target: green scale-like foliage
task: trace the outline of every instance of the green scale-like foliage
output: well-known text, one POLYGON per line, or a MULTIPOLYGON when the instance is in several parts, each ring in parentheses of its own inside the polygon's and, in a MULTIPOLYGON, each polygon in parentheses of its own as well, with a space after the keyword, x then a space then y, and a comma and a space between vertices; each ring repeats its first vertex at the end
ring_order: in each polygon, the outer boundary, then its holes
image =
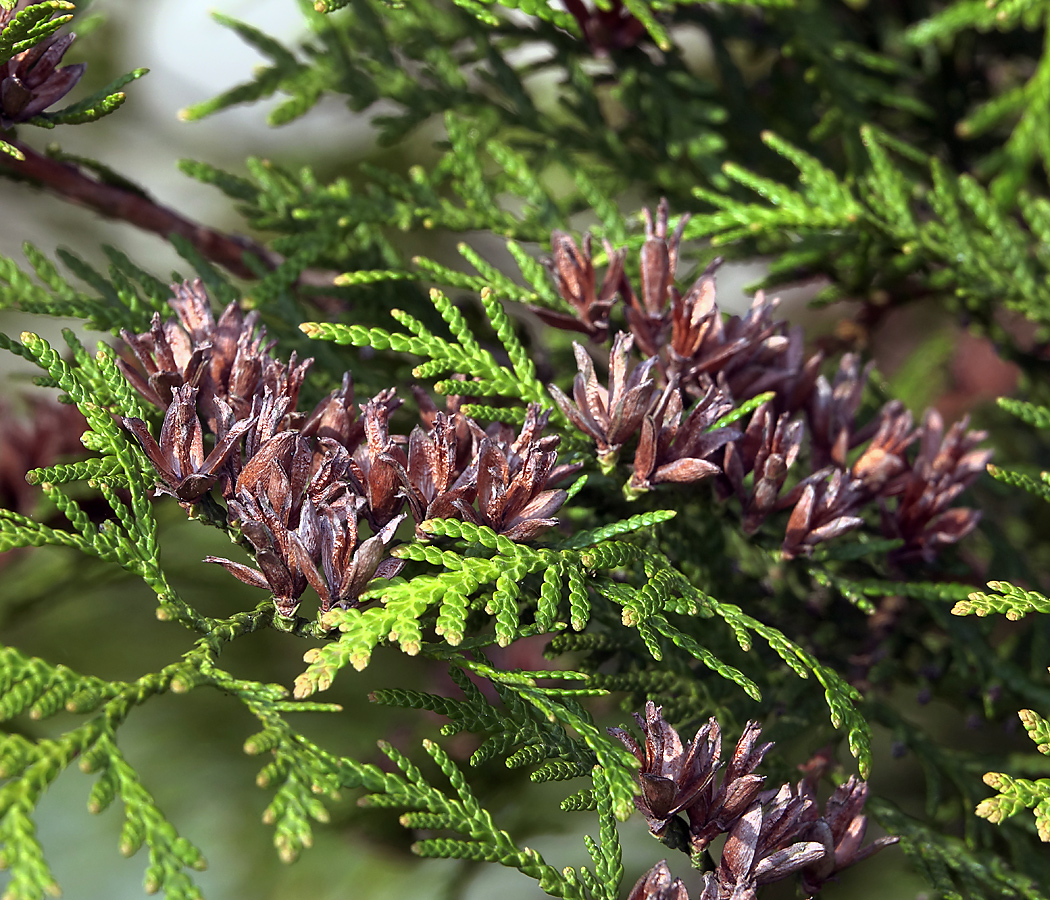
MULTIPOLYGON (((468 613, 482 607, 494 620, 496 642, 504 647, 524 635, 566 629, 583 630, 589 622, 592 591, 619 607, 622 625, 636 629, 652 659, 660 661, 671 644, 757 699, 760 687, 736 668, 722 661, 691 634, 672 623, 667 614, 693 617, 718 615, 728 624, 741 650, 749 651, 755 633, 802 679, 812 674, 823 687, 834 727, 846 727, 851 751, 859 759, 862 773, 870 766, 870 732, 855 706, 860 696, 841 677, 779 631, 744 613, 737 605, 720 603, 696 588, 663 556, 653 556, 613 537, 671 517, 671 510, 618 523, 590 535, 577 535, 565 549, 532 549, 497 535, 489 529, 452 520, 424 522, 421 527, 432 535, 466 539, 469 552, 462 555, 423 545, 409 545, 397 551, 400 558, 442 566, 447 571, 440 576, 420 575, 365 595, 366 599, 382 599, 382 605, 364 609, 332 610, 323 623, 343 633, 337 643, 308 652, 309 667, 295 683, 298 697, 329 687, 336 671, 349 664, 364 669, 375 647, 388 639, 410 654, 421 652, 423 617, 436 612, 435 633, 454 646, 463 639, 468 613), (531 623, 521 628, 521 585, 526 576, 542 571, 531 623), (637 588, 594 577, 597 570, 611 571, 641 565, 647 580, 637 588), (485 550, 497 552, 494 557, 476 555, 485 550), (568 592, 568 611, 561 599, 568 592)), ((471 396, 494 394, 505 400, 535 401, 547 396, 526 353, 513 334, 506 315, 493 296, 482 293, 487 314, 515 370, 497 366, 454 307, 439 291, 430 296, 458 341, 455 346, 434 335, 406 314, 395 311, 392 315, 412 332, 397 334, 374 328, 308 322, 301 327, 311 336, 346 344, 412 353, 429 359, 413 371, 420 378, 451 372, 474 379, 438 381, 436 389, 471 396)), ((733 422, 767 398, 759 397, 718 424, 733 422)), ((509 410, 481 408, 480 414, 515 420, 509 410)), ((466 412, 479 412, 477 406, 467 405, 466 412)))
POLYGON ((93 359, 80 352, 77 366, 68 365, 41 337, 24 332, 20 346, 0 335, 0 346, 14 350, 43 369, 53 383, 73 400, 87 419, 90 430, 85 433, 84 445, 101 455, 102 460, 55 474, 92 479, 102 491, 115 517, 96 526, 80 508, 76 500, 55 485, 47 482, 48 471, 36 473, 51 501, 73 524, 74 532, 61 532, 6 510, 0 520, 0 544, 5 549, 54 543, 73 547, 104 560, 118 564, 153 587, 162 603, 181 615, 186 607, 174 595, 157 563, 158 550, 155 520, 149 511, 148 498, 154 478, 140 455, 100 401, 109 400, 130 411, 140 411, 139 403, 115 365, 112 351, 102 347, 93 359), (113 486, 127 487, 130 497, 130 504, 117 495, 113 486))
MULTIPOLYGON (((798 190, 732 164, 725 167, 727 177, 763 198, 763 203, 744 203, 733 197, 698 188, 695 194, 720 210, 695 217, 686 233, 695 237, 709 237, 717 245, 729 245, 743 238, 761 237, 785 248, 789 235, 802 235, 802 244, 784 252, 774 263, 770 282, 807 268, 819 269, 849 261, 855 277, 876 259, 886 284, 904 276, 917 277, 932 290, 943 291, 950 286, 959 303, 972 313, 988 317, 993 303, 1003 303, 1039 321, 1047 322, 1046 262, 1038 248, 1045 246, 1049 235, 1046 199, 1023 193, 1017 199, 1020 221, 1010 214, 970 175, 955 175, 936 158, 916 160, 927 170, 928 185, 918 173, 909 177, 908 148, 899 146, 878 130, 867 125, 860 131, 869 164, 857 178, 842 178, 815 158, 770 132, 763 135, 765 143, 799 169, 798 190), (891 159, 890 151, 898 151, 902 165, 891 159)), ((822 296, 826 301, 842 297, 842 288, 829 288, 822 296)))
MULTIPOLYGON (((374 591, 383 604, 366 609, 332 610, 323 623, 342 632, 338 642, 307 652, 308 669, 296 680, 296 696, 305 697, 329 687, 338 670, 348 665, 365 668, 375 647, 387 640, 397 642, 406 654, 440 653, 440 646, 423 641, 423 623, 431 619, 435 633, 453 647, 462 643, 468 613, 479 608, 494 618, 495 642, 504 646, 521 637, 571 628, 581 632, 591 620, 592 593, 619 608, 621 624, 637 631, 653 660, 660 661, 674 646, 757 699, 760 695, 759 685, 736 668, 720 660, 691 633, 692 628, 674 625, 672 617, 709 618, 713 615, 723 618, 744 652, 751 648, 753 634, 762 638, 799 677, 814 675, 825 691, 833 725, 848 730, 850 748, 865 773, 871 763, 870 730, 855 705, 861 696, 833 671, 777 630, 746 614, 736 605, 721 603, 697 590, 664 559, 654 557, 627 541, 578 535, 569 549, 534 549, 508 541, 487 528, 453 520, 431 520, 423 526, 429 534, 463 540, 464 555, 426 545, 408 545, 399 552, 400 557, 441 566, 447 571, 437 576, 418 576, 374 591), (602 570, 612 572, 631 564, 640 564, 647 578, 638 588, 597 576, 602 570), (541 570, 544 576, 532 593, 522 595, 525 577, 541 570), (532 621, 524 626, 520 618, 527 609, 532 621)), ((667 514, 638 516, 602 532, 629 533, 668 518, 667 514)))
MULTIPOLYGON (((995 796, 981 801, 976 809, 976 815, 998 824, 1025 809, 1033 809, 1039 839, 1050 843, 1050 778, 1029 780, 998 772, 986 772, 983 782, 999 792, 995 796)), ((997 613, 1012 621, 1017 621, 1032 613, 1043 614, 1050 612, 1050 600, 1040 592, 1026 589, 1005 581, 992 581, 987 584, 988 592, 976 591, 956 603, 951 612, 958 616, 976 615, 982 618, 997 613)), ((1003 408, 1028 424, 1044 430, 1050 426, 1050 409, 1034 404, 1008 399, 999 402, 1003 408)), ((1014 487, 1019 487, 1046 501, 1050 501, 1045 485, 1046 473, 1038 481, 1024 474, 989 466, 990 473, 998 480, 1014 487)), ((1050 754, 1050 725, 1037 712, 1024 708, 1018 714, 1030 739, 1038 745, 1039 753, 1050 754)))
MULTIPOLYGON (((619 819, 625 819, 633 809, 635 759, 597 730, 589 713, 579 704, 584 698, 605 695, 605 690, 590 688, 548 688, 539 686, 536 679, 552 677, 552 672, 500 672, 485 664, 464 661, 461 668, 449 671, 466 696, 462 701, 414 691, 381 691, 373 694, 372 700, 394 706, 431 709, 450 719, 442 733, 449 734, 465 731, 484 734, 486 739, 471 756, 470 763, 476 766, 494 757, 503 757, 508 769, 544 763, 539 772, 551 764, 571 766, 575 777, 586 774, 592 765, 599 764, 604 770, 612 808, 619 819), (504 708, 495 708, 464 674, 469 672, 490 681, 499 695, 504 708)), ((556 674, 574 680, 587 680, 586 676, 571 672, 556 674)))
MULTIPOLYGON (((45 0, 15 11, 10 19, 0 29, 0 66, 7 63, 13 58, 44 44, 73 19, 75 4, 63 0, 45 0)), ((124 104, 128 96, 122 89, 148 72, 147 68, 138 68, 124 75, 87 97, 58 110, 43 112, 28 118, 28 124, 49 129, 59 125, 76 125, 94 122, 114 112, 124 104)), ((8 154, 16 160, 23 161, 26 157, 16 144, 0 138, 0 153, 8 154)), ((6 14, 8 8, 14 9, 14 4, 0 4, 0 13, 6 14)))
MULTIPOLYGON (((489 319, 511 362, 511 367, 498 364, 491 352, 480 344, 461 313, 445 295, 435 289, 431 293, 431 300, 451 331, 456 342, 451 342, 431 332, 416 318, 401 310, 394 310, 390 313, 408 332, 390 332, 381 328, 323 323, 305 323, 299 327, 309 336, 345 345, 370 347, 377 350, 393 350, 425 357, 427 361, 415 367, 412 373, 419 379, 430 379, 437 375, 467 375, 466 381, 451 379, 438 380, 435 385, 437 392, 541 404, 548 407, 552 405, 547 390, 537 377, 535 366, 524 346, 514 334, 513 324, 492 292, 487 289, 482 292, 482 301, 489 319)), ((516 413, 501 408, 499 417, 509 421, 523 421, 524 411, 516 413)), ((485 415, 484 408, 469 404, 463 409, 467 414, 485 415)))
POLYGON ((105 248, 111 262, 108 278, 68 251, 60 250, 56 253, 70 271, 95 290, 94 296, 77 288, 59 272, 58 267, 34 246, 25 244, 23 250, 36 278, 36 282, 11 259, 0 259, 0 309, 14 307, 35 314, 82 318, 94 329, 115 332, 121 328, 137 331, 147 331, 154 312, 167 313, 168 286, 134 264, 123 254, 113 248, 105 248))
MULTIPOLYGON (((57 0, 51 0, 17 12, 0 35, 0 63, 5 63, 15 55, 22 52, 43 41, 72 19, 71 11, 75 9, 74 4, 57 0)), ((5 10, 14 9, 15 2, 6 2, 0 6, 5 10)))
MULTIPOLYGON (((284 255, 286 275, 313 265, 346 271, 345 286, 373 285, 371 292, 346 291, 359 302, 374 295, 376 279, 404 278, 410 260, 383 231, 391 225, 402 231, 487 231, 524 242, 545 241, 552 227, 566 227, 572 214, 585 210, 597 216, 610 240, 623 238, 623 216, 612 197, 635 179, 680 197, 688 196, 692 177, 721 185, 725 144, 716 127, 729 117, 672 42, 649 4, 635 0, 628 5, 664 49, 663 64, 646 64, 642 57, 619 78, 594 70, 578 42, 573 16, 546 3, 526 4, 536 18, 526 23, 471 2, 469 10, 413 0, 393 8, 379 0, 340 3, 338 16, 311 16, 312 35, 299 52, 244 22, 218 17, 271 62, 251 81, 184 111, 189 120, 211 115, 233 105, 279 94, 288 97, 271 112, 271 123, 283 126, 307 112, 323 96, 334 93, 355 110, 368 110, 380 100, 387 105, 373 120, 381 145, 394 145, 431 120, 443 122, 447 142, 438 160, 400 172, 365 162, 349 176, 326 180, 309 167, 291 170, 265 159, 248 160, 248 178, 199 161, 182 161, 183 171, 224 191, 256 227, 280 231, 275 247, 284 255), (545 41, 555 58, 522 65, 511 64, 508 55, 545 41), (529 79, 550 74, 558 76, 557 98, 553 104, 538 99, 529 79), (628 112, 623 124, 611 129, 601 95, 607 94, 628 112), (465 67, 479 72, 476 83, 464 76, 465 67), (355 274, 362 269, 384 271, 385 276, 355 274), (507 195, 523 201, 509 208, 507 195)), ((263 276, 257 295, 266 296, 276 288, 275 276, 263 276)), ((486 285, 509 297, 497 281, 486 285)))
MULTIPOLYGON (((5 715, 47 716, 63 709, 89 718, 55 742, 10 736, 5 745, 10 834, 4 840, 15 883, 26 896, 37 896, 52 883, 32 827, 32 810, 43 789, 78 755, 98 775, 88 805, 98 812, 119 796, 126 812, 120 847, 125 853, 149 845, 146 885, 177 897, 198 896, 187 870, 203 865, 203 857, 165 817, 117 746, 116 729, 137 704, 162 691, 184 692, 210 686, 238 698, 263 726, 244 743, 246 752, 271 756, 256 780, 275 793, 264 814, 282 859, 291 860, 312 843, 312 821, 324 822, 341 789, 363 785, 387 798, 378 802, 447 817, 426 822, 469 835, 468 844, 440 837, 416 846, 421 854, 499 860, 531 875, 558 897, 612 897, 610 885, 620 877, 612 832, 589 844, 596 870, 554 870, 494 828, 487 813, 456 812, 411 773, 406 783, 387 782, 353 760, 331 754, 287 725, 284 713, 338 710, 334 705, 304 701, 349 663, 361 669, 380 645, 394 640, 404 652, 451 660, 455 671, 487 679, 503 704, 495 707, 461 677, 466 700, 456 702, 419 692, 377 692, 377 701, 434 710, 449 717, 448 733, 468 729, 485 737, 472 762, 500 758, 510 767, 533 767, 536 780, 581 777, 597 764, 596 784, 566 797, 562 807, 625 818, 633 808, 635 760, 596 726, 583 701, 608 692, 581 673, 563 673, 580 687, 542 687, 546 672, 506 673, 478 660, 481 650, 537 634, 625 627, 655 663, 674 655, 700 664, 758 698, 759 683, 713 653, 696 635, 694 623, 720 617, 743 651, 757 634, 802 678, 813 674, 825 689, 834 725, 845 729, 863 772, 870 766, 869 735, 855 704, 859 696, 838 675, 776 629, 698 590, 665 556, 632 537, 674 519, 673 510, 655 510, 581 532, 546 547, 517 544, 487 528, 452 520, 432 520, 420 526, 436 543, 406 543, 396 553, 409 564, 437 566, 440 571, 392 581, 363 594, 364 607, 331 610, 320 625, 339 638, 309 652, 310 668, 297 680, 295 701, 280 687, 238 679, 215 664, 223 644, 273 622, 272 605, 222 621, 202 616, 173 591, 159 562, 155 516, 148 498, 156 477, 140 451, 114 422, 113 410, 142 417, 146 414, 115 366, 113 351, 102 344, 94 356, 68 334, 72 360, 67 363, 41 339, 29 334, 3 345, 44 369, 48 383, 74 400, 89 422, 83 443, 97 455, 86 460, 38 469, 29 474, 74 526, 65 532, 8 512, 2 520, 6 546, 65 545, 122 568, 148 583, 159 599, 158 615, 204 635, 184 659, 127 685, 91 679, 33 660, 4 663, 13 680, 2 695, 5 715), (82 480, 99 489, 114 516, 101 528, 83 513, 67 489, 82 480), (42 773, 30 795, 18 791, 30 771, 42 773), (640 576, 633 585, 616 575, 633 566, 640 576)), ((545 389, 499 301, 485 292, 484 309, 512 367, 499 365, 448 300, 435 291, 433 301, 454 335, 455 343, 437 337, 410 317, 401 317, 409 332, 401 336, 372 328, 351 342, 421 354, 428 377, 465 374, 482 380, 484 397, 521 403, 546 398, 545 389)), ((338 339, 355 332, 335 326, 304 326, 338 339)), ((747 416, 764 396, 727 415, 721 424, 747 416)), ((516 418, 513 407, 493 408, 504 420, 516 418)))
MULTIPOLYGON (((400 769, 404 777, 386 776, 383 780, 383 793, 364 798, 368 805, 410 809, 400 820, 406 827, 453 831, 468 839, 430 838, 415 844, 414 849, 420 856, 436 856, 495 862, 517 869, 537 881, 540 888, 548 894, 568 900, 614 900, 618 895, 623 870, 612 805, 605 799, 599 802, 600 828, 599 841, 585 835, 585 843, 593 864, 593 871, 587 867, 555 869, 536 851, 527 847, 518 847, 507 833, 498 829, 489 813, 481 807, 455 764, 435 743, 428 741, 423 745, 454 789, 454 797, 430 785, 415 766, 402 754, 387 744, 381 745, 383 750, 400 769)), ((591 773, 597 797, 609 798, 610 786, 601 767, 595 767, 591 773)))
MULTIPOLYGON (((1006 774, 990 772, 983 777, 987 785, 998 791, 997 795, 982 801, 976 811, 978 815, 998 824, 1024 809, 1033 809, 1038 835, 1041 840, 1050 842, 1050 779, 1044 778, 1034 780, 1014 778, 1006 774)), ((1030 739, 1038 745, 1039 752, 1045 755, 1050 754, 1050 724, 1033 710, 1021 710, 1018 714, 1030 739)))
POLYGON ((17 733, 6 733, 0 743, 0 777, 0 858, 12 872, 13 897, 41 897, 55 888, 35 835, 32 813, 47 787, 78 757, 82 771, 98 774, 87 805, 93 813, 101 812, 119 797, 125 810, 119 848, 128 857, 145 844, 150 848, 145 884, 152 893, 163 887, 170 898, 193 898, 202 896, 185 870, 205 867, 200 851, 177 833, 117 748, 115 731, 134 707, 156 694, 171 689, 183 666, 179 665, 129 684, 108 682, 25 656, 10 648, 3 649, 3 682, 0 686, 0 720, 7 721, 25 712, 37 720, 65 711, 88 716, 84 724, 53 739, 31 741, 17 733))
POLYGON ((1042 886, 1034 880, 1012 870, 999 859, 989 865, 974 859, 964 841, 927 828, 899 810, 883 802, 877 802, 873 811, 882 825, 893 832, 902 836, 902 846, 913 864, 935 888, 937 895, 948 900, 963 900, 970 897, 1035 900, 1045 900, 1046 894, 1042 886))

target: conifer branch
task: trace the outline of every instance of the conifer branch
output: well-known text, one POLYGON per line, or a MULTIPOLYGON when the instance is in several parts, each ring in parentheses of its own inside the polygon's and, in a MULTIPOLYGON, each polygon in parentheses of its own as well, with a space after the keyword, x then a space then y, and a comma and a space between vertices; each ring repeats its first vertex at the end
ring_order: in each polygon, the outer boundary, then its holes
POLYGON ((937 892, 954 897, 1041 899, 1039 838, 1050 834, 1050 797, 1034 762, 1017 755, 985 779, 997 793, 978 805, 980 774, 992 765, 965 746, 947 746, 910 700, 935 700, 978 724, 1024 706, 1022 721, 1041 753, 1050 746, 1050 728, 1034 709, 1050 708, 1041 666, 1028 659, 1048 609, 1038 528, 1007 517, 987 488, 1050 501, 1047 479, 1018 459, 1016 469, 989 466, 984 434, 929 410, 919 421, 910 406, 934 391, 914 376, 871 382, 861 330, 844 321, 818 352, 777 315, 775 298, 727 316, 709 241, 742 259, 769 259, 769 283, 822 277, 821 303, 849 296, 863 302, 856 323, 893 325, 895 306, 930 300, 993 336, 1019 360, 1034 399, 1000 405, 1036 429, 1050 424, 1050 410, 1040 405, 1041 344, 1027 344, 1003 308, 1043 326, 1050 321, 1050 206, 1040 172, 1050 158, 1046 3, 955 1, 932 13, 923 6, 521 1, 320 1, 305 38, 294 43, 220 15, 219 22, 266 59, 244 83, 185 112, 190 119, 275 96, 272 125, 292 124, 327 96, 365 113, 384 147, 443 127, 442 142, 424 164, 342 162, 336 173, 248 158, 242 173, 184 160, 182 171, 217 188, 270 240, 237 238, 193 223, 102 163, 23 144, 24 128, 93 122, 118 109, 137 68, 80 102, 59 108, 84 65, 58 65, 72 38, 58 33, 70 4, 0 1, 1 171, 73 202, 164 236, 200 278, 170 285, 111 247, 104 271, 59 250, 61 268, 37 248, 25 247, 26 267, 0 259, 0 307, 75 317, 124 341, 91 350, 68 332, 63 351, 29 334, 0 346, 37 365, 40 384, 81 412, 75 424, 28 404, 37 421, 8 427, 8 406, 0 406, 0 561, 27 625, 46 599, 70 591, 71 558, 133 576, 157 597, 159 619, 180 622, 194 644, 131 681, 108 680, 0 646, 0 856, 17 900, 56 890, 35 826, 42 792, 78 757, 95 772, 90 805, 123 805, 122 850, 147 845, 146 886, 176 898, 200 896, 191 876, 203 855, 169 823, 120 747, 120 729, 145 702, 212 688, 256 720, 244 750, 261 758, 258 779, 279 858, 291 862, 312 842, 344 792, 365 789, 367 804, 398 810, 419 855, 496 862, 532 877, 543 891, 578 900, 618 900, 624 874, 615 821, 638 811, 658 844, 628 900, 688 900, 675 849, 703 870, 694 900, 756 900, 777 879, 814 895, 841 870, 896 840, 863 841, 868 804, 937 892), (413 759, 382 744, 395 770, 343 756, 293 726, 300 715, 353 715, 354 683, 344 669, 371 666, 382 647, 419 676, 409 689, 379 679, 371 700, 442 717, 442 734, 469 733, 470 768, 432 741, 413 759), (497 825, 483 763, 528 771, 529 782, 574 781, 560 793, 562 810, 590 813, 589 863, 561 871, 497 825), (220 619, 201 609, 160 524, 179 509, 249 555, 205 559, 258 593, 242 611, 220 619), (879 771, 871 730, 878 724, 925 773, 925 808, 913 820, 840 766, 879 771), (227 648, 269 630, 273 641, 311 640, 304 670, 289 689, 237 670, 227 648), (457 239, 462 264, 411 256, 426 233, 457 239), (635 712, 642 736, 605 728, 611 701, 635 712), (794 770, 785 747, 806 747, 801 781, 768 779, 794 770), (562 669, 522 660, 540 636, 562 669), (502 239, 516 272, 473 249, 502 239), (409 353, 414 376, 446 396, 442 410, 419 385, 404 384, 409 353), (339 315, 297 329, 307 303, 339 315), (1025 620, 1004 634, 985 619, 992 612, 1025 620), (469 292, 480 311, 419 283, 469 292), (697 30, 707 37, 702 60, 684 41, 697 30), (220 269, 253 283, 250 301, 220 269), (1036 829, 1017 827, 1016 812, 1033 809, 1036 829), (340 345, 363 351, 347 373, 340 345), (984 540, 961 543, 988 516, 984 540), (966 507, 959 496, 990 471, 966 507), (312 696, 335 686, 340 705, 312 696), (458 692, 432 678, 446 667, 458 692), (380 312, 394 310, 395 327, 383 328, 380 312))
MULTIPOLYGON (((382 743, 380 747, 404 774, 384 776, 383 793, 367 796, 362 802, 367 805, 417 810, 430 814, 425 823, 464 835, 468 840, 433 838, 415 842, 412 850, 422 856, 439 856, 492 861, 516 869, 536 880, 540 888, 548 894, 568 900, 587 900, 592 897, 615 898, 622 875, 618 842, 607 806, 603 811, 601 845, 593 841, 589 845, 596 868, 607 880, 598 883, 594 874, 584 869, 565 868, 560 871, 549 865, 537 851, 527 847, 519 847, 508 833, 497 828, 490 813, 481 807, 456 765, 437 744, 428 740, 423 747, 437 764, 451 785, 454 795, 447 794, 429 784, 407 758, 388 744, 382 743), (593 893, 583 886, 588 882, 601 892, 593 893)), ((410 811, 401 821, 407 828, 423 822, 410 811)), ((602 773, 593 775, 597 787, 603 782, 602 773)))
POLYGON ((257 271, 243 262, 245 255, 253 256, 265 268, 276 268, 282 259, 249 238, 228 235, 192 221, 151 199, 142 189, 127 182, 112 183, 100 178, 92 178, 82 166, 44 156, 21 142, 14 142, 19 158, 0 158, 0 171, 46 189, 72 203, 92 210, 106 217, 122 221, 165 238, 175 234, 188 240, 205 258, 222 266, 239 278, 254 279, 257 271))

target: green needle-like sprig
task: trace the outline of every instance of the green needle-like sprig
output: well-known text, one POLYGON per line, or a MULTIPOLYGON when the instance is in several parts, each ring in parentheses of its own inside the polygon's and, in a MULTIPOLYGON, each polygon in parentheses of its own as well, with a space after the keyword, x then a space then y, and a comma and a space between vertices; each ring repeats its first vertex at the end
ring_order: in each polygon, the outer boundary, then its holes
MULTIPOLYGON (((402 775, 386 775, 382 792, 367 796, 363 802, 372 806, 410 810, 401 820, 406 827, 425 826, 432 830, 442 829, 458 833, 466 839, 429 838, 415 842, 413 849, 418 855, 493 861, 518 870, 537 881, 540 889, 553 896, 574 900, 593 898, 615 900, 623 874, 617 833, 609 804, 603 805, 600 842, 590 838, 586 843, 596 870, 567 867, 559 871, 547 863, 537 851, 517 845, 510 835, 497 827, 490 813, 481 806, 458 767, 436 743, 427 740, 423 746, 450 784, 453 793, 447 793, 431 785, 407 757, 386 743, 380 743, 381 750, 397 765, 402 775), (427 818, 418 817, 421 811, 427 818)), ((592 775, 599 794, 608 796, 603 772, 598 767, 592 775)))
MULTIPOLYGON (((435 382, 438 393, 453 393, 523 404, 536 403, 549 409, 554 405, 545 387, 538 378, 531 357, 514 332, 514 325, 491 290, 482 289, 481 299, 490 323, 511 362, 510 368, 497 363, 491 352, 483 347, 456 306, 441 291, 431 290, 430 299, 452 332, 454 343, 434 334, 420 321, 404 311, 395 310, 390 313, 407 331, 401 333, 354 325, 349 326, 329 323, 304 323, 300 327, 308 336, 341 344, 412 353, 427 359, 413 370, 416 378, 429 379, 439 375, 465 377, 466 381, 447 378, 435 382)), ((524 420, 524 409, 507 411, 506 421, 524 420)), ((472 414, 472 404, 463 407, 466 414, 472 414)))

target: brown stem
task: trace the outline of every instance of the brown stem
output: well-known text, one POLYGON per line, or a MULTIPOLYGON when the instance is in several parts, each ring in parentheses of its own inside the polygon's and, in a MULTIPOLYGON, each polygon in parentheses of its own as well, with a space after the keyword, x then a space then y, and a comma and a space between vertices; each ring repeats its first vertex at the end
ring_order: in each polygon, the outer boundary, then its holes
MULTIPOLYGON (((245 236, 227 234, 194 222, 157 202, 143 193, 118 185, 97 180, 80 167, 45 156, 19 142, 13 142, 24 156, 23 161, 0 153, 0 167, 75 204, 88 208, 106 217, 123 221, 166 238, 176 233, 188 241, 204 258, 223 267, 237 277, 254 280, 257 276, 244 262, 244 254, 249 253, 272 271, 284 261, 283 257, 245 236)), ((315 287, 331 286, 337 273, 314 269, 302 271, 298 284, 315 287)))

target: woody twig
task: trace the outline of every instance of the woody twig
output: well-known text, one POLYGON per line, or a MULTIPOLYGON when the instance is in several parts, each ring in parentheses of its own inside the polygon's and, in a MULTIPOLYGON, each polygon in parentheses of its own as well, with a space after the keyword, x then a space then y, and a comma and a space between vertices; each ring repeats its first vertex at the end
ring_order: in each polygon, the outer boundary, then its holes
MULTIPOLYGON (((198 223, 159 203, 144 192, 129 185, 107 182, 92 176, 82 166, 48 157, 19 142, 13 142, 24 157, 21 161, 10 156, 0 156, 0 173, 8 174, 49 191, 72 203, 92 210, 108 218, 119 220, 164 237, 178 235, 187 240, 204 258, 224 268, 236 277, 255 280, 259 273, 245 262, 246 255, 254 257, 268 270, 276 269, 285 259, 249 237, 228 234, 198 223)), ((310 268, 299 274, 298 282, 300 286, 331 287, 338 272, 310 268)))

